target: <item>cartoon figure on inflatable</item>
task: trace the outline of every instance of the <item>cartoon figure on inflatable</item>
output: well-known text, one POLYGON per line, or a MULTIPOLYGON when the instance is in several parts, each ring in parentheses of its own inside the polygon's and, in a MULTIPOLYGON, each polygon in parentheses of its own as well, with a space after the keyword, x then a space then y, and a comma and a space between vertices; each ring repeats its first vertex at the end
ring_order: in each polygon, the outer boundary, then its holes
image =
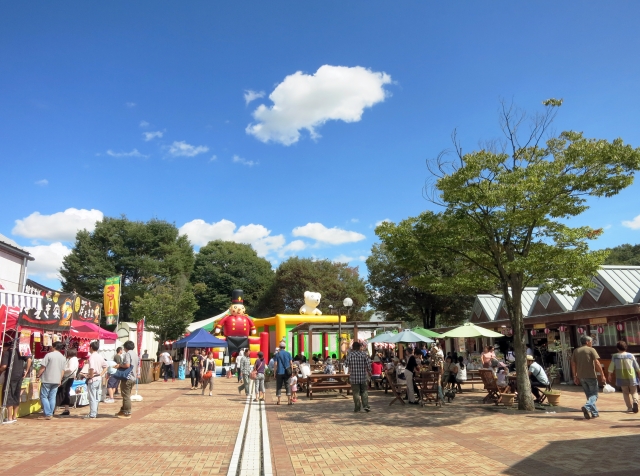
POLYGON ((243 302, 243 290, 232 290, 232 304, 229 310, 229 314, 225 316, 216 323, 214 331, 216 337, 227 340, 229 355, 234 358, 237 356, 240 349, 250 348, 250 359, 255 359, 260 348, 260 338, 255 336, 256 332, 256 328, 251 318, 247 314, 243 302))

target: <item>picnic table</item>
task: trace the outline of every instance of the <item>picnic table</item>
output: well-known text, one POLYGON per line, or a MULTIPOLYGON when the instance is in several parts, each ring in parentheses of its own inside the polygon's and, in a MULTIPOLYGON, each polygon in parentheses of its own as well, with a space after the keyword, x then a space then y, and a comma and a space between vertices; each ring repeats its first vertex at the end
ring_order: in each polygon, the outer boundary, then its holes
POLYGON ((339 390, 341 395, 344 389, 347 391, 346 396, 350 395, 351 387, 348 374, 323 374, 325 373, 318 374, 312 373, 306 380, 306 384, 307 396, 309 399, 313 399, 313 393, 332 390, 339 390))

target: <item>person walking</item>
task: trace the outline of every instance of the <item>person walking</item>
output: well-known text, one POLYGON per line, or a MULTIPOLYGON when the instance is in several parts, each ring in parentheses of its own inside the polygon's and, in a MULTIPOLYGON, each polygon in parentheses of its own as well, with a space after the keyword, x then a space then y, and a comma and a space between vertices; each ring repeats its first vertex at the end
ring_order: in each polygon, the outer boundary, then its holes
POLYGON ((249 349, 245 349, 243 356, 238 358, 240 360, 236 360, 236 365, 239 366, 240 375, 242 383, 238 388, 240 394, 244 390, 247 397, 250 393, 250 384, 251 362, 249 355, 249 349))
POLYGON ((37 419, 51 420, 55 408, 57 391, 62 381, 66 364, 66 360, 61 352, 64 347, 63 342, 55 342, 51 351, 44 357, 39 370, 36 376, 36 381, 41 380, 40 397, 44 415, 37 419))
POLYGON ((110 374, 107 383, 107 390, 108 396, 105 400, 105 403, 111 404, 112 403, 116 403, 114 397, 118 390, 120 384, 120 380, 116 379, 112 374, 116 372, 117 366, 122 363, 122 359, 123 349, 121 346, 116 349, 116 353, 113 360, 116 364, 112 366, 112 370, 108 370, 109 374, 110 374))
POLYGON ((638 413, 639 409, 638 404, 638 398, 637 385, 640 384, 640 367, 635 358, 631 353, 627 352, 627 343, 621 340, 617 342, 616 346, 620 353, 613 354, 611 362, 608 368, 610 383, 621 388, 624 400, 627 407, 627 412, 638 413))
POLYGON ((209 386, 209 396, 212 396, 213 384, 215 376, 216 369, 216 365, 213 352, 210 351, 206 357, 203 362, 203 374, 202 378, 203 380, 202 395, 204 395, 206 387, 209 386))
POLYGON ((191 390, 197 389, 201 378, 202 358, 199 349, 195 349, 193 354, 190 359, 190 370, 191 390))
POLYGON ((77 357, 77 349, 73 348, 67 348, 66 353, 66 365, 62 382, 56 396, 57 404, 58 407, 62 406, 64 409, 60 416, 70 416, 70 390, 72 386, 79 368, 79 361, 77 357))
POLYGON ((101 396, 102 384, 102 378, 107 368, 107 364, 104 358, 98 353, 99 347, 99 341, 94 341, 90 343, 90 355, 88 361, 89 365, 87 383, 90 410, 89 414, 84 417, 88 419, 96 419, 101 396))
POLYGON ((123 345, 125 352, 122 357, 122 363, 117 366, 118 369, 125 369, 132 368, 126 380, 122 380, 120 387, 123 401, 121 409, 116 415, 119 418, 130 419, 132 410, 131 401, 131 393, 132 389, 135 384, 137 377, 139 362, 138 355, 134 352, 135 344, 131 341, 126 341, 123 345))
MULTIPOLYGON (((353 399, 355 405, 354 412, 361 412, 361 407, 367 412, 371 411, 368 401, 367 379, 371 374, 371 361, 368 354, 361 351, 361 344, 357 341, 353 343, 351 352, 346 357, 345 365, 348 369, 349 377, 349 381, 351 385, 353 399)), ((415 358, 412 357, 415 363, 415 358)))
POLYGON ((170 377, 174 383, 175 382, 174 371, 174 366, 172 357, 166 349, 159 357, 159 361, 161 362, 163 371, 163 376, 164 382, 167 382, 170 377))
POLYGON ((21 389, 23 379, 30 373, 32 360, 31 357, 24 357, 20 355, 18 342, 14 341, 16 343, 10 343, 5 346, 0 365, 0 374, 5 373, 4 385, 3 386, 2 396, 4 399, 5 390, 8 389, 6 405, 7 411, 7 420, 3 421, 3 424, 11 424, 16 422, 19 410, 21 389), (12 353, 13 355, 13 365, 11 365, 12 353), (11 372, 9 375, 9 367, 11 367, 11 372))
POLYGON ((255 387, 256 396, 253 401, 263 401, 265 392, 265 374, 266 364, 263 352, 258 352, 258 357, 253 367, 256 372, 255 387))
POLYGON ((290 377, 292 374, 292 355, 286 350, 286 345, 284 342, 280 342, 279 347, 279 351, 275 357, 275 363, 274 370, 276 377, 276 394, 277 400, 276 405, 280 404, 282 386, 284 385, 287 397, 288 397, 288 404, 291 405, 291 394, 290 387, 288 382, 290 377))
POLYGON ((604 373, 603 369, 598 359, 600 358, 597 352, 592 346, 592 338, 583 334, 580 338, 581 347, 573 351, 571 362, 571 367, 574 378, 574 384, 582 386, 588 401, 581 409, 585 419, 596 418, 600 417, 596 406, 596 402, 598 397, 598 383, 605 385, 604 373))

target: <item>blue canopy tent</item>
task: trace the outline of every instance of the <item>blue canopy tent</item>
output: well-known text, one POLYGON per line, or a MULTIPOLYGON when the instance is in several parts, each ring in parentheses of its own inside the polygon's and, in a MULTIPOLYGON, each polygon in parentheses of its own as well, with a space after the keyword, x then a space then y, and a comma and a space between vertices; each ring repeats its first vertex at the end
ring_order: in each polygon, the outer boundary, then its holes
POLYGON ((189 335, 177 341, 172 345, 176 348, 200 348, 223 347, 228 347, 227 341, 216 338, 207 331, 201 328, 189 335))
MULTIPOLYGON (((219 339, 211 335, 207 330, 200 328, 189 335, 177 341, 173 344, 174 348, 203 348, 222 347, 227 348, 228 344, 225 340, 219 339)), ((183 365, 182 370, 182 378, 181 375, 181 371, 179 368, 178 378, 183 379, 186 369, 183 365)), ((222 371, 221 367, 217 372, 222 371)))

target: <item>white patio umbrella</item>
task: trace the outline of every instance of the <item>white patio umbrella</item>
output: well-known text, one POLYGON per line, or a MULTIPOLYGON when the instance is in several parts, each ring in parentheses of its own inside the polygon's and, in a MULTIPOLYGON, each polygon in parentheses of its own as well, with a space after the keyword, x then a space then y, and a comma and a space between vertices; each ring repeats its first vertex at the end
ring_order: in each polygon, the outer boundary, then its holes
POLYGON ((379 334, 367 340, 367 342, 371 344, 376 343, 391 343, 390 339, 396 336, 398 334, 390 332, 389 332, 386 332, 379 334))
POLYGON ((394 335, 386 342, 391 343, 404 343, 402 344, 411 343, 416 343, 420 342, 429 343, 434 342, 434 340, 428 337, 419 334, 410 330, 406 330, 394 335))

